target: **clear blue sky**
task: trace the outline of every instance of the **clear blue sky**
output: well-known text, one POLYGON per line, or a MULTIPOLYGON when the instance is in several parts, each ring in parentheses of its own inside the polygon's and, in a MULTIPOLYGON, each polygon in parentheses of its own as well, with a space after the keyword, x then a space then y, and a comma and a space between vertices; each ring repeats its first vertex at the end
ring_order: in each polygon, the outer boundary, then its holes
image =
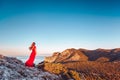
POLYGON ((115 48, 120 47, 120 1, 118 0, 0 0, 0 50, 0 54, 9 55, 29 55, 29 51, 28 48, 33 40, 34 41, 36 42, 37 46, 38 55, 52 53, 58 51, 62 51, 68 48, 84 48, 88 49, 105 48, 115 48))

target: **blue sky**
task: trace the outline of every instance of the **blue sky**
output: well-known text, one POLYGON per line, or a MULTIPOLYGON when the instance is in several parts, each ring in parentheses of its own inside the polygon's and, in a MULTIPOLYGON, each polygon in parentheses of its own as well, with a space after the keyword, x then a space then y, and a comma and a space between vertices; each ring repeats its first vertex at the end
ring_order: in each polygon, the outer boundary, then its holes
POLYGON ((32 41, 36 41, 37 47, 38 55, 52 53, 58 51, 62 51, 68 48, 84 48, 88 49, 107 48, 116 48, 120 47, 120 36, 119 38, 120 32, 120 1, 118 0, 0 0, 0 49, 0 53, 4 55, 29 55, 30 52, 29 52, 28 48, 32 41))

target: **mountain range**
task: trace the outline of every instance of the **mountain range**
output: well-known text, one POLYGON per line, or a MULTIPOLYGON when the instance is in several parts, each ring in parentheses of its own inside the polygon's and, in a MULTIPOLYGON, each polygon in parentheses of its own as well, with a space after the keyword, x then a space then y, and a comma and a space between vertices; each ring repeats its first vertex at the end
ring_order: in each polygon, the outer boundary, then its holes
POLYGON ((70 48, 72 49, 67 49, 62 52, 56 52, 52 54, 54 55, 47 57, 46 57, 44 61, 49 62, 63 62, 64 64, 64 62, 79 61, 104 61, 102 62, 106 61, 111 62, 120 61, 120 48, 110 49, 104 49, 98 48, 100 49, 93 50, 81 49, 83 48, 78 49, 70 48))

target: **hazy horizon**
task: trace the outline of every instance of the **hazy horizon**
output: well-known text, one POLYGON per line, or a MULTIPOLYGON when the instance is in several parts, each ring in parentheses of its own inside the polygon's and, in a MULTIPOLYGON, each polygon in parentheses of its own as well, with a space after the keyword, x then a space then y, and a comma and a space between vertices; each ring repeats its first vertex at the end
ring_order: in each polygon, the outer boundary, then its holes
POLYGON ((28 48, 34 40, 36 42, 37 50, 38 55, 42 55, 51 54, 54 52, 60 52, 66 49, 70 48, 74 48, 78 49, 79 48, 92 49, 103 48, 108 49, 119 48, 120 46, 119 41, 120 43, 120 35, 119 37, 120 31, 120 1, 118 0, 68 0, 17 0, 0 0, 0 50, 0 54, 12 56, 21 55, 29 55, 30 53, 29 49, 28 48))

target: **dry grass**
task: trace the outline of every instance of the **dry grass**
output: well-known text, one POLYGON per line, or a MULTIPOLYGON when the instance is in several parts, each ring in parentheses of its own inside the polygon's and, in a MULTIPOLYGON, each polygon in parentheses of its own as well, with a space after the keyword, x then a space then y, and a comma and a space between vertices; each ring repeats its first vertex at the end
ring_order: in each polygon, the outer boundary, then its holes
POLYGON ((67 68, 62 65, 63 64, 58 63, 54 64, 56 63, 45 63, 44 66, 44 70, 46 70, 52 73, 56 74, 67 73, 68 72, 67 68))
POLYGON ((81 80, 80 77, 79 73, 74 70, 68 70, 66 67, 59 63, 44 63, 44 70, 45 70, 52 73, 57 74, 61 74, 61 75, 63 79, 63 80, 67 80, 73 78, 71 79, 77 80, 81 80))
POLYGON ((76 70, 85 77, 86 80, 120 80, 120 63, 118 62, 119 63, 115 62, 117 63, 108 62, 104 63, 92 61, 90 62, 91 61, 88 61, 84 62, 74 62, 66 63, 63 65, 69 69, 76 70))

